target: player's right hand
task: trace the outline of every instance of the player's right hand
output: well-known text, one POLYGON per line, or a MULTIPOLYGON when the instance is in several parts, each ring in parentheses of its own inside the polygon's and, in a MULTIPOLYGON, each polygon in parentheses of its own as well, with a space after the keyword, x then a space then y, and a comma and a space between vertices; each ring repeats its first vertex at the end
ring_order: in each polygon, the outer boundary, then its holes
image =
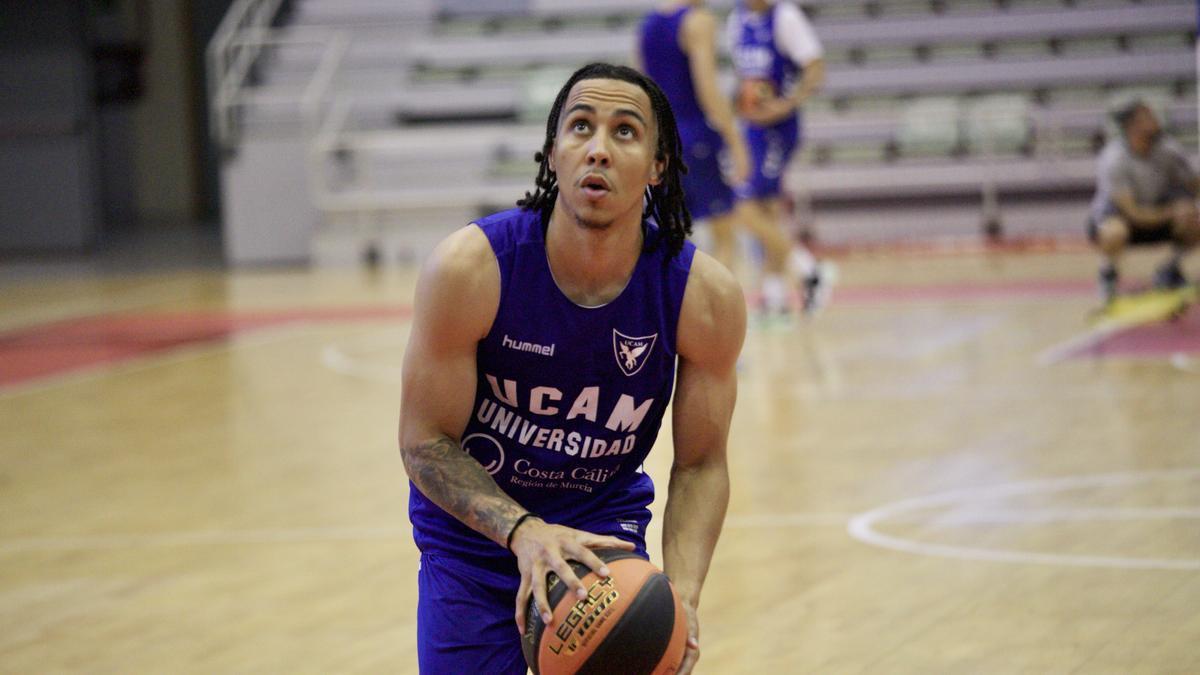
POLYGON ((552 623, 552 612, 549 604, 546 579, 549 572, 554 572, 579 599, 586 597, 587 591, 566 560, 580 561, 603 578, 610 573, 602 560, 593 553, 591 549, 614 548, 630 551, 634 550, 634 544, 614 537, 599 535, 563 526, 545 523, 539 519, 530 519, 520 525, 514 534, 511 548, 517 558, 521 579, 516 598, 515 617, 519 632, 524 633, 527 606, 531 594, 546 626, 552 623))

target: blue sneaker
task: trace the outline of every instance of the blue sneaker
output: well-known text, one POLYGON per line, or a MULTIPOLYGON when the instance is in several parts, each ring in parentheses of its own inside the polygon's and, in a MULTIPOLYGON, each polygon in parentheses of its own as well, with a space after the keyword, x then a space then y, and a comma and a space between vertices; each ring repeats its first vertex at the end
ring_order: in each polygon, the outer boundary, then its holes
POLYGON ((1154 278, 1154 283, 1155 287, 1163 289, 1177 289, 1186 286, 1188 282, 1177 263, 1172 261, 1165 264, 1156 271, 1154 278))
POLYGON ((1119 278, 1116 269, 1110 266, 1105 266, 1100 269, 1099 276, 1099 284, 1102 302, 1106 305, 1111 304, 1117 295, 1119 278))

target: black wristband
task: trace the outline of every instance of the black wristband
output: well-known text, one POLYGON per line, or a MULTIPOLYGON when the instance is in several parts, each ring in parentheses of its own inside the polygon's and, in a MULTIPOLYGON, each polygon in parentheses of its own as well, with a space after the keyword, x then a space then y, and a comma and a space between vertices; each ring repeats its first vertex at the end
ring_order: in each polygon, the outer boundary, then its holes
POLYGON ((539 518, 541 517, 532 512, 527 512, 518 518, 508 533, 506 543, 506 547, 511 553, 512 551, 511 546, 513 538, 518 527, 526 520, 530 518, 539 518))

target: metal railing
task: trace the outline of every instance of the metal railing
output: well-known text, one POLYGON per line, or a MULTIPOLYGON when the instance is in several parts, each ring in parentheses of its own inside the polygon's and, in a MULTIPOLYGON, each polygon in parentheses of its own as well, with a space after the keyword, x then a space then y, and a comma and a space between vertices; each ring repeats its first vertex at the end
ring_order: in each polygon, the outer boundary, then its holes
POLYGON ((211 112, 210 119, 210 134, 224 149, 236 143, 237 125, 237 101, 252 67, 266 43, 260 40, 246 40, 247 34, 260 35, 267 31, 282 5, 283 0, 236 0, 219 25, 206 49, 207 73, 207 85, 211 112))

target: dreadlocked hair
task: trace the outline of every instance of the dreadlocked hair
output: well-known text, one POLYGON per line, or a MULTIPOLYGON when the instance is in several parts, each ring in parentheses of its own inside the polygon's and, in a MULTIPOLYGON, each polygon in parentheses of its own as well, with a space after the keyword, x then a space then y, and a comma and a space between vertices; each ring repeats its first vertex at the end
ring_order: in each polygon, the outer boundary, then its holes
POLYGON ((657 129, 656 160, 665 162, 666 168, 658 185, 648 186, 643 215, 643 219, 652 218, 658 224, 661 240, 667 247, 668 259, 673 258, 682 248, 685 240, 692 233, 692 219, 684 201, 682 175, 687 172, 675 117, 666 96, 658 85, 647 76, 629 67, 604 63, 591 63, 575 71, 559 92, 551 108, 547 122, 545 140, 541 151, 534 154, 534 161, 540 163, 533 192, 526 192, 524 198, 517 201, 517 205, 524 209, 540 212, 543 225, 548 223, 559 192, 557 178, 549 166, 548 159, 556 138, 563 106, 570 91, 577 82, 587 79, 610 79, 628 82, 638 86, 648 95, 654 113, 657 129))

